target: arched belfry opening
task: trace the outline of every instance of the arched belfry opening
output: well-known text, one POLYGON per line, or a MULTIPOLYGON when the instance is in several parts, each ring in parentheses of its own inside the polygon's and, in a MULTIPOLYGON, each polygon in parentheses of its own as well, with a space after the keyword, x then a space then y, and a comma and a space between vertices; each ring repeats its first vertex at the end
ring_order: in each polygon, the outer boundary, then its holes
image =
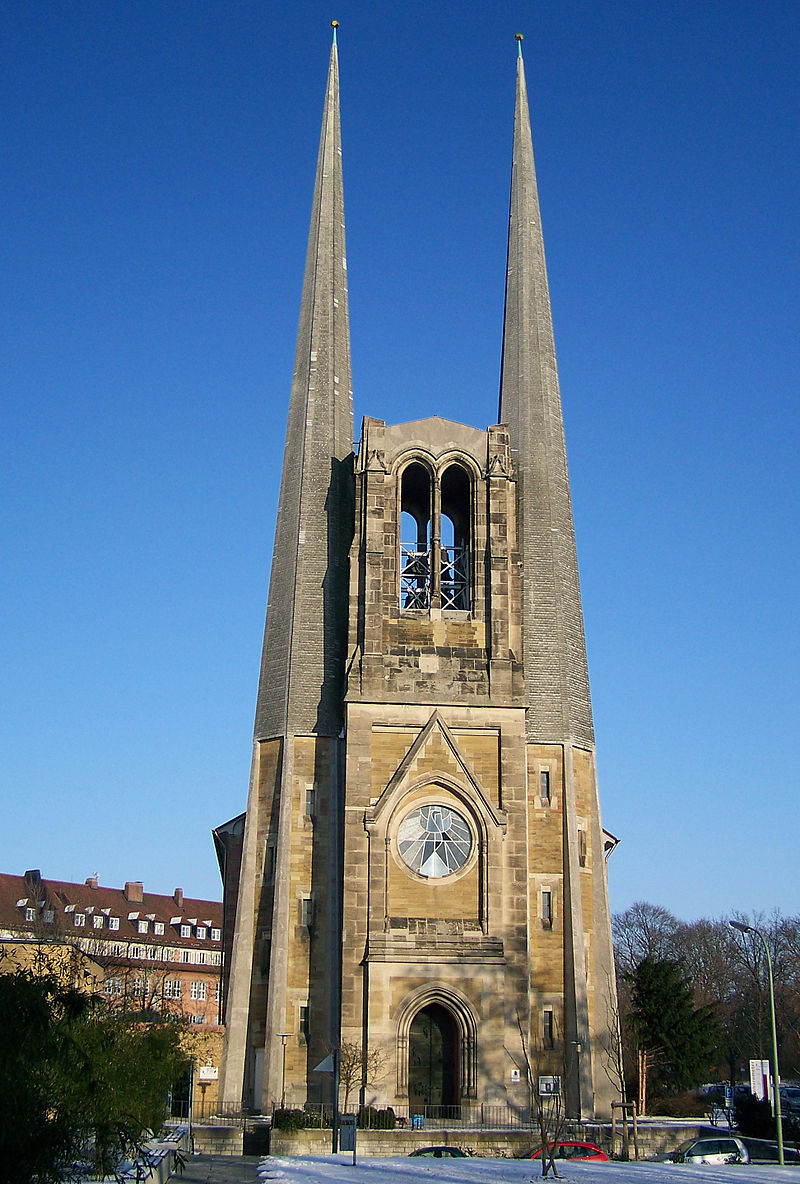
POLYGON ((429 471, 421 463, 415 462, 408 465, 402 472, 400 498, 401 520, 400 558, 400 608, 429 610, 431 602, 431 541, 432 485, 429 471))
POLYGON ((470 579, 471 487, 469 475, 460 464, 451 464, 444 471, 441 481, 441 604, 443 609, 470 610, 470 579))
POLYGON ((459 1066, 460 1054, 458 1025, 451 1011, 440 1003, 434 1002, 420 1009, 411 1021, 408 1043, 408 1077, 409 1103, 413 1113, 416 1109, 430 1117, 450 1117, 459 1099, 459 1066))

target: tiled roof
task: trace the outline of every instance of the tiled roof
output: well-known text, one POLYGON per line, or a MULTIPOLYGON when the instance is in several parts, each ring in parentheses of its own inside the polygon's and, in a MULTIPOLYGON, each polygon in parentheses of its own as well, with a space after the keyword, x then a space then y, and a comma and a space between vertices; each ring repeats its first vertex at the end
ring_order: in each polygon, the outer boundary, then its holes
POLYGON ((220 939, 211 940, 211 929, 222 932, 222 902, 185 897, 179 889, 171 896, 145 892, 139 882, 131 882, 124 888, 102 887, 93 876, 82 884, 43 879, 38 873, 27 873, 23 876, 0 873, 0 931, 47 933, 52 925, 53 934, 67 932, 145 942, 152 945, 165 944, 212 950, 222 948, 220 939), (147 934, 139 933, 139 921, 148 921, 147 934), (75 914, 83 914, 87 919, 82 926, 75 923, 75 914), (154 933, 155 922, 163 924, 164 934, 154 933), (190 926, 190 936, 181 936, 181 926, 190 926), (118 927, 111 929, 110 918, 118 919, 118 927), (104 919, 96 926, 93 918, 98 915, 104 919), (33 919, 25 912, 29 909, 36 909, 33 919))

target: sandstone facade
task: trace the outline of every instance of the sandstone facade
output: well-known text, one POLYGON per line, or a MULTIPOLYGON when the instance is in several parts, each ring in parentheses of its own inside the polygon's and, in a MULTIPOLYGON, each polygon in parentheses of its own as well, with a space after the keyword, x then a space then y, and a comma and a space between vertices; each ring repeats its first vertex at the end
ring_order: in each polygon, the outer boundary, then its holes
POLYGON ((611 1089, 606 1061, 615 999, 605 860, 570 494, 522 59, 518 65, 500 423, 482 430, 436 417, 392 425, 368 416, 355 453, 349 450, 353 434, 338 96, 338 57, 334 41, 321 139, 258 700, 250 793, 237 867, 238 897, 226 1003, 227 1037, 220 1097, 262 1109, 330 1100, 331 1079, 315 1069, 340 1044, 378 1058, 354 1089, 361 1103, 443 1112, 478 1101, 524 1110, 530 1102, 528 1070, 561 1078, 568 1112, 576 1117, 610 1113, 611 1089))

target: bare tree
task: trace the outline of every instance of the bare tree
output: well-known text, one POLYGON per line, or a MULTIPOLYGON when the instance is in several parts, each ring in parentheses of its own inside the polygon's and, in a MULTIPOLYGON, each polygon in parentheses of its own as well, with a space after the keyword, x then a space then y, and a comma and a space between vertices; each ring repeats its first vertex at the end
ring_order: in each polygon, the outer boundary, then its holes
POLYGON ((622 1159, 629 1160, 629 1138, 626 1075, 623 1035, 623 1014, 618 990, 606 990, 606 1027, 597 1036, 604 1055, 600 1060, 606 1075, 619 1096, 622 1118, 622 1159))
MULTIPOLYGON (((540 1040, 527 1042, 519 1013, 516 1017, 532 1108, 538 1126, 541 1145, 542 1178, 546 1178, 550 1170, 557 1179, 556 1155, 558 1143, 564 1132, 566 1121, 566 1114, 559 1076, 546 1075, 542 1072, 547 1060, 552 1060, 553 1050, 543 1050, 540 1040), (545 1080, 558 1086, 548 1093, 542 1087, 545 1080)), ((565 1064, 565 1072, 569 1072, 570 1066, 565 1064)))
POLYGON ((619 973, 630 972, 647 956, 657 960, 675 957, 674 941, 681 924, 666 908, 639 901, 622 913, 613 915, 612 928, 617 966, 619 973))
MULTIPOLYGON (((681 922, 665 909, 639 901, 623 913, 613 916, 613 927, 619 988, 620 1019, 626 1056, 626 1075, 630 1096, 636 1068, 628 1055, 636 1044, 628 1035, 630 1008, 625 989, 625 976, 645 957, 679 959, 691 981, 696 1008, 714 1006, 720 1020, 720 1036, 716 1059, 718 1077, 735 1082, 741 1065, 749 1057, 766 1057, 770 1045, 768 984, 761 940, 751 934, 735 934, 728 925, 729 917, 681 922)), ((733 915, 735 919, 762 930, 768 943, 773 963, 776 1016, 781 1062, 785 1074, 791 1078, 800 1074, 800 916, 783 917, 777 910, 771 914, 733 915)))
POLYGON ((339 1046, 339 1076, 340 1088, 343 1092, 342 1109, 346 1113, 350 1096, 354 1091, 363 1087, 373 1087, 382 1079, 386 1061, 385 1051, 379 1046, 370 1047, 365 1053, 360 1041, 352 1042, 343 1041, 339 1046))

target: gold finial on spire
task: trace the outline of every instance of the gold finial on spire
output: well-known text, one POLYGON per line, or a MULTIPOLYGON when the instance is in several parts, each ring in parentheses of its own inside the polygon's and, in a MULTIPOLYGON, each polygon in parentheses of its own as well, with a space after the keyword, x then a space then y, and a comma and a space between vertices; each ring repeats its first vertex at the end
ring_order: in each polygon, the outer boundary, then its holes
POLYGON ((333 38, 334 44, 336 44, 337 36, 336 32, 339 26, 338 20, 331 20, 331 26, 333 30, 333 38))
POLYGON ((518 44, 518 56, 522 58, 522 49, 523 33, 515 33, 515 39, 518 44))

